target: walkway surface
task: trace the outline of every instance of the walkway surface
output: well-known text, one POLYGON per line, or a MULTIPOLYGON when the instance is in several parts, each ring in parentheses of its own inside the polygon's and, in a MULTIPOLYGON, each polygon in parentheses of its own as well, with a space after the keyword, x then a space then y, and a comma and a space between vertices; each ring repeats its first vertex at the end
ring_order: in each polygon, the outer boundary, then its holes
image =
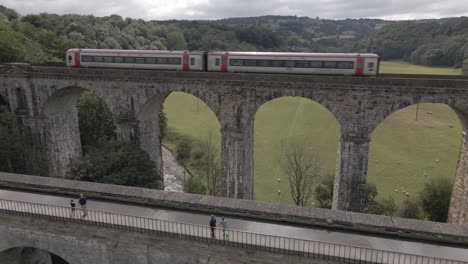
MULTIPOLYGON (((468 249, 449 245, 441 245, 381 237, 321 229, 316 229, 260 222, 251 220, 228 218, 229 228, 242 231, 294 238, 327 242, 353 246, 412 254, 431 257, 444 258, 455 260, 464 261, 468 261, 468 249)), ((146 207, 137 205, 126 204, 122 204, 106 201, 101 201, 92 199, 88 201, 88 209, 93 210, 165 220, 198 225, 208 225, 209 215, 146 207)), ((77 202, 78 197, 59 196, 36 193, 20 192, 0 189, 0 199, 28 202, 68 207, 71 198, 77 202)), ((221 216, 217 216, 219 222, 221 216)))

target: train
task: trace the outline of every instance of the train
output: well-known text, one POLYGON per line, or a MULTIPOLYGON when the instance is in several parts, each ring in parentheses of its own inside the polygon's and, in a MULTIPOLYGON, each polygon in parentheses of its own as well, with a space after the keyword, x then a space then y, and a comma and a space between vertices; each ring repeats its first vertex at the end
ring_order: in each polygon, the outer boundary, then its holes
POLYGON ((284 52, 255 52, 233 51, 177 51, 155 50, 128 50, 106 49, 69 49, 66 53, 66 65, 70 67, 120 68, 190 71, 225 72, 252 73, 314 74, 323 75, 378 76, 380 60, 378 54, 366 53, 306 53, 284 52))

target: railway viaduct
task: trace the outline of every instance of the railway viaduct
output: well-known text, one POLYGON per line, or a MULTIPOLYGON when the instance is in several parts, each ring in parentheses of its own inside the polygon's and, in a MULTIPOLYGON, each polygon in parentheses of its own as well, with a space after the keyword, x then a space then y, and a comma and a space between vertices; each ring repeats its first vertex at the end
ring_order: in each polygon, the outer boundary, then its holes
POLYGON ((222 196, 249 199, 253 199, 253 128, 255 112, 266 102, 284 96, 299 96, 318 102, 335 116, 340 126, 340 135, 336 165, 333 208, 339 210, 362 211, 364 188, 366 181, 369 145, 372 132, 390 114, 407 106, 418 103, 441 103, 451 106, 459 117, 463 128, 463 134, 449 218, 449 222, 466 224, 468 219, 468 180, 468 143, 467 139, 468 117, 468 80, 458 79, 387 77, 367 78, 340 76, 310 76, 300 75, 191 72, 175 72, 123 69, 97 69, 33 66, 26 64, 11 64, 0 67, 0 99, 6 102, 15 114, 16 122, 30 148, 27 152, 31 174, 64 177, 68 163, 81 156, 81 147, 76 106, 77 99, 82 91, 89 90, 104 99, 114 115, 118 136, 120 140, 140 145, 156 163, 158 169, 162 168, 159 128, 159 111, 164 100, 172 91, 182 91, 193 95, 204 101, 216 115, 221 127, 222 196))

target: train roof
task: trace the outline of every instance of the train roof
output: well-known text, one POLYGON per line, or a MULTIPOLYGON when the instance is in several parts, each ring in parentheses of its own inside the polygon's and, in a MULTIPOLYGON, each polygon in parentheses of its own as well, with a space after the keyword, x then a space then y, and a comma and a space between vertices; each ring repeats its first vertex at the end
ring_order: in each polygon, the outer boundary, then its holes
POLYGON ((134 50, 112 49, 70 49, 66 52, 78 52, 78 51, 82 53, 109 53, 126 54, 130 55, 135 54, 181 54, 188 53, 196 55, 200 55, 206 53, 202 51, 195 51, 173 50, 134 50))
POLYGON ((208 53, 211 55, 221 55, 226 54, 236 56, 282 56, 305 57, 359 57, 357 56, 366 57, 373 57, 377 58, 380 57, 376 54, 368 53, 310 53, 288 52, 255 52, 233 51, 212 51, 208 53))

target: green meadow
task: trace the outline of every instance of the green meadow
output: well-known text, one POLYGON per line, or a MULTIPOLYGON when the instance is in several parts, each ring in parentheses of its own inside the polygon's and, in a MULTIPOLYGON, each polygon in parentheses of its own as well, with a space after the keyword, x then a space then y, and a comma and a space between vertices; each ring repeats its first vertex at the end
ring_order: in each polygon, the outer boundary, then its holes
MULTIPOLYGON (((407 192, 412 196, 416 196, 426 182, 432 177, 441 177, 454 178, 461 137, 461 125, 456 115, 448 106, 439 104, 420 104, 419 106, 413 105, 396 112, 391 115, 379 125, 372 135, 369 152, 368 181, 376 184, 380 195, 385 197, 391 195, 399 202, 404 198, 402 192, 407 192)), ((254 134, 254 195, 256 200, 285 203, 292 203, 287 177, 282 175, 278 166, 279 147, 282 142, 296 138, 311 144, 321 161, 323 175, 334 173, 335 168, 340 128, 334 116, 318 103, 304 98, 283 97, 269 102, 262 106, 255 115, 254 134)), ((220 127, 215 115, 207 105, 193 96, 175 91, 164 101, 164 107, 170 129, 181 134, 189 135, 198 139, 204 139, 210 134, 220 143, 220 127)), ((384 63, 381 71, 390 72, 393 64, 384 63)), ((176 146, 170 142, 166 142, 172 149, 176 146)))
POLYGON ((392 73, 399 74, 397 73, 414 74, 425 74, 448 75, 461 75, 461 69, 456 69, 448 67, 428 67, 424 66, 416 65, 403 61, 381 61, 380 68, 380 73, 392 73))

